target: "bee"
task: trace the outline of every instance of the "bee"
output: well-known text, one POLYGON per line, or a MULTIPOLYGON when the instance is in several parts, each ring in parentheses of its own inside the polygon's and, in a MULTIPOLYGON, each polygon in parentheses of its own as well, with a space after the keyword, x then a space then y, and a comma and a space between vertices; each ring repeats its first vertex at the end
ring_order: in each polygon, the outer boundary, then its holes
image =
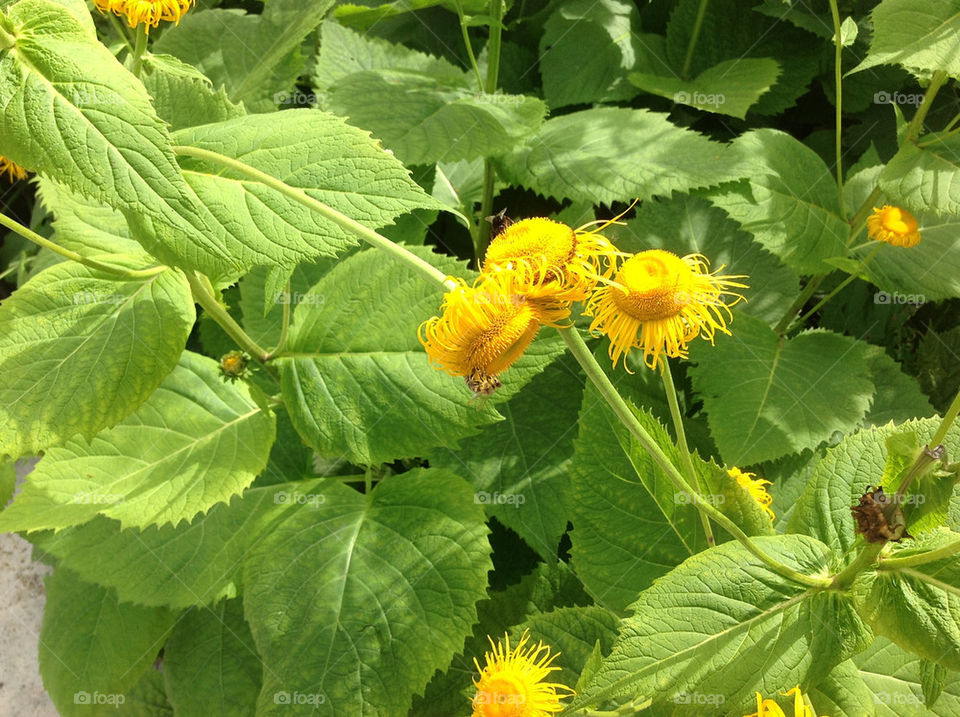
POLYGON ((478 368, 465 377, 466 386, 472 391, 474 395, 472 401, 482 397, 484 402, 498 390, 502 385, 501 381, 494 375, 490 375, 478 368))
POLYGON ((501 211, 494 215, 486 217, 486 221, 490 222, 492 226, 490 237, 491 241, 501 234, 513 224, 513 220, 506 216, 506 208, 501 210, 501 211))

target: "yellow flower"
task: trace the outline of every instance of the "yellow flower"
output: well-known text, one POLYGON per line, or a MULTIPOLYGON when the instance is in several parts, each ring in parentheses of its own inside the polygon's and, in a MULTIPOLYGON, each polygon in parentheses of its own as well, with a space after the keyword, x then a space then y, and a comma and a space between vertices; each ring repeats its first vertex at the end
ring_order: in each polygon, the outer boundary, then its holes
POLYGON ((94 0, 95 7, 102 12, 112 12, 118 16, 126 18, 128 24, 132 29, 142 23, 146 24, 148 33, 150 27, 157 27, 161 21, 169 21, 178 23, 181 18, 190 8, 195 0, 94 0))
POLYGON ((550 664, 559 654, 551 656, 549 647, 540 642, 526 646, 529 637, 526 630, 516 647, 511 651, 509 636, 505 636, 504 642, 495 642, 488 637, 493 651, 485 654, 486 665, 481 668, 475 657, 474 661, 479 673, 479 680, 473 679, 477 690, 473 700, 473 717, 546 717, 563 709, 560 700, 574 695, 574 691, 559 683, 551 683, 542 681, 552 672, 561 669, 550 664))
POLYGON ((428 320, 419 327, 418 336, 432 362, 452 375, 464 376, 468 385, 475 393, 487 395, 500 386, 495 377, 522 355, 537 334, 542 323, 554 325, 569 314, 569 309, 552 302, 527 300, 526 296, 516 293, 511 272, 503 272, 481 277, 472 288, 460 280, 457 287, 444 295, 442 315, 428 320))
POLYGON ((870 238, 888 243, 894 246, 910 248, 918 244, 922 238, 918 228, 918 223, 916 219, 910 212, 895 206, 886 205, 879 209, 874 208, 873 214, 866 219, 868 234, 870 238))
POLYGON ((520 220, 510 224, 492 240, 487 250, 483 267, 483 273, 492 273, 495 269, 515 271, 517 284, 522 288, 538 287, 544 292, 548 291, 556 299, 566 301, 582 301, 589 295, 601 277, 610 276, 617 252, 613 246, 595 231, 589 232, 573 229, 561 223, 546 218, 538 217, 520 220))
POLYGON ((27 171, 12 161, 0 155, 0 175, 6 174, 11 183, 21 179, 25 179, 28 175, 27 171))
MULTIPOLYGON (((763 699, 760 693, 756 692, 757 706, 757 712, 743 717, 786 717, 785 713, 779 705, 772 699, 763 699)), ((801 692, 799 686, 797 686, 785 693, 780 693, 786 696, 794 695, 794 717, 817 717, 814 711, 806 706, 801 692)), ((819 717, 827 717, 825 714, 819 717)))
POLYGON ((747 490, 752 498, 759 503, 768 515, 772 522, 776 516, 770 506, 773 500, 767 491, 765 486, 772 485, 771 481, 763 479, 758 479, 754 473, 744 472, 735 467, 728 470, 728 475, 736 480, 740 486, 747 490))
POLYGON ((623 264, 613 281, 595 291, 587 303, 585 314, 594 318, 589 330, 607 335, 611 341, 609 353, 614 365, 633 348, 642 349, 646 365, 654 369, 665 355, 669 357, 687 357, 687 343, 699 335, 713 342, 715 330, 729 334, 726 324, 732 317, 728 308, 744 298, 728 288, 747 288, 736 281, 740 276, 722 277, 709 273, 706 258, 696 254, 680 257, 665 250, 647 250, 632 256, 623 264), (724 296, 736 297, 731 304, 724 303, 724 296))

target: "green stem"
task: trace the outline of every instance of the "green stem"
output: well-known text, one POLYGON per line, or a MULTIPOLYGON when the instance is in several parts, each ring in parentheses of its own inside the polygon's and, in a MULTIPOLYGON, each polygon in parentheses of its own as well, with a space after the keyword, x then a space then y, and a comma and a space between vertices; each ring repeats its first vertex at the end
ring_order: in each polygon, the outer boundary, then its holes
POLYGON ((120 22, 117 16, 111 12, 106 13, 112 28, 129 51, 133 51, 134 47, 130 40, 129 36, 120 22))
MULTIPOLYGON (((492 225, 484 219, 493 214, 493 205, 496 175, 492 162, 486 157, 484 164, 484 174, 480 216, 477 227, 477 233, 474 244, 475 255, 478 265, 482 262, 490 237, 492 225)), ((499 83, 499 71, 502 35, 503 7, 503 0, 491 0, 491 15, 490 34, 488 46, 487 71, 485 87, 489 95, 495 94, 499 83)))
POLYGON ((933 550, 909 556, 898 558, 894 557, 882 559, 878 565, 878 570, 895 570, 903 568, 914 567, 948 558, 960 553, 960 541, 954 542, 933 550))
POLYGON ((865 200, 852 218, 848 222, 851 227, 851 232, 848 241, 848 245, 853 242, 865 224, 867 218, 871 213, 878 199, 882 196, 883 192, 879 186, 876 186, 865 200))
POLYGON ((838 590, 846 590, 858 574, 875 563, 886 544, 884 541, 879 543, 866 543, 857 556, 847 567, 833 577, 831 588, 838 590))
POLYGON ((933 74, 921 104, 908 126, 904 139, 905 142, 914 142, 919 138, 925 118, 931 107, 934 99, 939 90, 948 79, 946 72, 939 70, 933 74))
POLYGON ((194 299, 204 310, 234 341, 238 346, 260 363, 264 363, 269 357, 268 352, 257 344, 242 328, 219 302, 215 298, 195 273, 188 271, 186 277, 191 288, 194 299))
POLYGON ((140 23, 135 30, 135 43, 131 71, 134 76, 139 77, 142 67, 144 53, 146 52, 148 37, 148 25, 145 23, 140 23))
MULTIPOLYGON (((811 309, 791 323, 785 333, 789 334, 804 324, 807 320, 847 286, 857 278, 857 273, 853 273, 849 275, 829 293, 814 305, 811 309)), ((863 259, 858 270, 866 267, 869 262, 875 257, 882 247, 882 245, 878 245, 872 253, 863 259)))
POLYGON ((681 77, 684 81, 689 79, 689 70, 691 66, 694 53, 702 27, 709 0, 700 0, 700 2, 688 45, 681 73, 681 77))
POLYGON ((708 503, 698 492, 694 491, 671 461, 638 420, 597 362, 577 330, 572 328, 558 330, 573 355, 610 408, 625 427, 664 472, 678 490, 691 497, 695 507, 721 526, 753 555, 775 572, 799 584, 820 588, 828 587, 830 579, 807 575, 793 569, 765 553, 727 516, 708 503))
POLYGON ((482 93, 484 90, 484 80, 479 68, 469 35, 466 19, 459 0, 457 0, 456 5, 460 26, 462 36, 467 54, 478 83, 478 88, 482 93))
POLYGON ((183 156, 190 156, 209 161, 229 168, 244 176, 261 183, 316 212, 328 220, 394 258, 407 264, 431 280, 443 285, 448 290, 455 288, 456 283, 448 278, 443 272, 416 255, 349 217, 306 194, 302 189, 293 187, 263 172, 235 159, 214 152, 191 146, 173 146, 174 153, 183 156))
POLYGON ((54 243, 0 212, 0 224, 15 232, 26 239, 67 259, 83 264, 92 268, 113 274, 124 278, 133 279, 148 278, 167 270, 167 266, 158 266, 147 269, 133 270, 106 264, 94 259, 88 258, 54 243))
POLYGON ((789 308, 775 328, 778 335, 783 335, 797 313, 813 295, 825 279, 827 275, 820 275, 822 276, 812 278, 807 284, 804 289, 789 308))
MULTIPOLYGON (((669 365, 669 361, 665 358, 662 362, 661 378, 663 382, 678 443, 687 473, 686 477, 691 486, 695 486, 698 490, 702 490, 702 486, 697 476, 688 445, 684 428, 682 415, 680 409, 675 386, 669 365)), ((709 517, 702 512, 698 511, 703 527, 708 547, 713 547, 716 543, 709 517)))
POLYGON ((291 289, 291 282, 288 280, 285 287, 286 300, 282 305, 282 319, 281 332, 276 347, 269 353, 268 358, 273 358, 285 348, 290 323, 292 299, 291 289))
POLYGON ((957 135, 960 131, 960 126, 951 130, 947 131, 946 130, 940 133, 928 140, 916 142, 919 148, 925 148, 937 144, 950 137, 957 135))
POLYGON ((835 56, 835 153, 837 184, 840 200, 841 216, 845 214, 843 195, 842 148, 842 54, 841 25, 837 0, 830 0, 830 6, 834 24, 835 56))
POLYGON ((958 392, 943 418, 939 427, 928 445, 934 448, 942 443, 945 438, 947 433, 960 413, 960 392, 958 392))

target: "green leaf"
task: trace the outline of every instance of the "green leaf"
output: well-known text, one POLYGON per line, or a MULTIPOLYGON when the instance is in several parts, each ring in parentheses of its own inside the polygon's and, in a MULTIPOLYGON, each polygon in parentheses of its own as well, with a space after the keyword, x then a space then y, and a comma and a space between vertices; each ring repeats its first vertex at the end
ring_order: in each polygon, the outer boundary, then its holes
MULTIPOLYGON (((592 682, 575 702, 574 708, 618 697, 652 698, 654 710, 671 706, 675 714, 703 714, 703 704, 724 704, 724 710, 736 715, 756 704, 754 693, 773 694, 788 685, 817 683, 836 665, 867 645, 870 633, 858 618, 849 599, 840 593, 810 590, 787 580, 763 565, 738 542, 730 542, 691 557, 641 594, 631 608, 634 614, 621 621, 620 636, 592 682), (691 700, 685 708, 684 697, 696 695, 700 705, 691 700)), ((818 541, 798 536, 755 537, 758 548, 805 574, 823 574, 829 570, 830 550, 818 541)))
POLYGON ((166 129, 155 112, 141 83, 122 67, 106 47, 64 6, 45 0, 32 0, 13 5, 8 12, 17 44, 10 50, 0 53, 0 123, 4 128, 2 154, 24 167, 69 186, 77 192, 112 206, 162 216, 184 200, 188 191, 174 159, 166 129))
POLYGON ((898 362, 893 359, 880 347, 868 345, 866 349, 866 358, 870 368, 870 377, 876 388, 871 406, 864 419, 864 425, 882 426, 891 421, 901 422, 914 418, 931 416, 935 411, 921 390, 917 379, 903 372, 898 362))
MULTIPOLYGON (((888 453, 886 441, 891 434, 914 431, 922 444, 931 439, 940 423, 940 419, 924 419, 906 422, 895 427, 891 424, 877 428, 865 429, 846 438, 836 446, 828 449, 818 464, 803 494, 797 502, 788 530, 813 536, 830 546, 837 553, 852 559, 850 552, 855 540, 855 522, 849 510, 869 486, 875 486, 882 482, 888 453)), ((948 455, 960 455, 960 430, 955 427, 948 432, 944 442, 948 455)))
POLYGON ((446 468, 468 478, 476 490, 475 500, 483 504, 487 512, 515 531, 547 561, 556 559, 560 536, 565 532, 569 515, 568 500, 570 462, 584 380, 572 359, 562 358, 550 365, 508 402, 499 407, 504 420, 463 441, 459 449, 437 450, 429 456, 431 466, 446 468))
POLYGON ((960 151, 960 137, 953 136, 941 139, 935 137, 932 144, 922 147, 912 142, 903 143, 900 149, 880 173, 879 180, 880 186, 893 203, 907 208, 916 214, 931 212, 938 216, 950 216, 960 214, 960 161, 957 156, 960 151))
POLYGON ((637 5, 623 0, 570 0, 558 6, 544 23, 539 50, 544 97, 551 109, 574 104, 588 104, 632 99, 638 93, 626 81, 627 72, 634 68, 643 50, 639 39, 640 19, 637 5))
MULTIPOLYGON (((124 696, 124 702, 121 714, 125 717, 174 717, 174 710, 167 698, 167 693, 164 683, 164 676, 156 662, 124 696)), ((119 709, 107 704, 96 717, 116 717, 119 709)), ((92 713, 85 709, 83 717, 89 717, 92 713)))
POLYGON ((739 153, 731 146, 711 141, 699 134, 673 125, 664 113, 611 107, 584 110, 549 119, 526 143, 500 159, 499 166, 505 179, 549 197, 604 203, 669 195, 673 192, 714 185, 746 176, 739 153))
POLYGON ((224 597, 232 597, 239 593, 241 559, 272 523, 293 510, 308 508, 315 511, 322 505, 323 495, 315 495, 313 483, 286 483, 248 490, 229 504, 217 504, 206 514, 178 526, 148 527, 144 530, 122 529, 119 522, 100 516, 87 523, 33 539, 35 544, 85 580, 115 589, 121 600, 151 606, 185 607, 210 604, 224 597), (103 555, 112 556, 108 564, 103 561, 103 555))
MULTIPOLYGON (((493 405, 509 398, 564 349, 556 334, 534 344, 502 378, 504 386, 487 404, 471 403, 472 393, 461 377, 452 377, 432 366, 416 335, 420 323, 438 311, 442 296, 436 286, 405 265, 385 258, 376 250, 366 250, 344 260, 311 289, 295 311, 288 342, 289 358, 280 358, 281 382, 293 422, 305 442, 327 458, 345 457, 356 464, 375 464, 419 455, 436 446, 456 447, 460 438, 476 433, 478 426, 500 418, 493 405)), ((459 263, 433 254, 427 248, 409 249, 454 276, 465 272, 459 263)))
MULTIPOLYGON (((854 44, 858 35, 859 29, 857 24, 853 17, 848 16, 842 21, 840 29, 840 39, 842 47, 848 47, 854 44)), ((836 42, 836 34, 831 38, 834 43, 836 42)))
POLYGON ((854 662, 850 659, 839 664, 814 688, 804 692, 809 696, 818 714, 834 717, 874 717, 876 698, 874 692, 870 690, 854 662))
POLYGON ((730 465, 747 465, 816 447, 837 431, 845 432, 854 428, 865 415, 875 388, 869 377, 864 345, 846 337, 820 329, 806 331, 791 339, 782 339, 764 323, 751 317, 740 315, 732 325, 730 336, 718 335, 714 348, 698 341, 692 348, 691 358, 697 364, 691 371, 694 389, 703 399, 712 435, 725 462, 730 465))
POLYGON ((176 614, 165 609, 140 607, 119 602, 112 591, 79 581, 69 571, 58 568, 45 581, 46 602, 39 642, 39 663, 44 686, 62 716, 89 715, 90 705, 103 704, 117 705, 125 692, 136 684, 139 678, 149 670, 164 644, 165 638, 175 621, 176 614))
POLYGON ((265 6, 262 14, 247 14, 241 11, 220 9, 196 10, 186 14, 176 27, 167 29, 153 47, 154 51, 171 54, 198 68, 214 82, 215 87, 224 86, 233 102, 243 101, 254 111, 262 112, 272 110, 278 102, 277 95, 291 89, 304 68, 305 60, 300 51, 304 39, 318 26, 333 3, 329 0, 304 3, 299 0, 273 0, 265 6))
POLYGON ((925 704, 932 706, 937 702, 944 689, 949 674, 946 668, 941 665, 932 662, 928 660, 923 660, 920 665, 921 683, 925 704))
POLYGON ((921 5, 909 0, 884 0, 871 12, 874 33, 869 53, 866 58, 854 71, 860 71, 880 64, 898 64, 919 77, 926 77, 938 70, 942 70, 952 77, 960 77, 960 35, 960 5, 954 0, 928 0, 921 5))
POLYGON ((946 410, 960 385, 960 362, 956 361, 960 353, 960 327, 956 327, 940 332, 929 327, 917 351, 917 360, 919 376, 924 392, 930 396, 935 406, 942 412, 946 410))
MULTIPOLYGON (((1 304, 0 316, 0 453, 17 457, 40 452, 79 434, 89 440, 105 427, 111 427, 144 402, 175 366, 196 318, 188 284, 180 272, 172 269, 147 278, 127 279, 69 261, 44 270, 1 304)), ((111 261, 136 267, 135 257, 112 256, 111 261)))
POLYGON ((798 275, 744 232, 720 210, 698 197, 678 196, 669 200, 644 202, 636 211, 636 217, 626 222, 626 226, 613 226, 603 232, 622 250, 635 252, 655 248, 665 249, 681 256, 693 253, 702 254, 707 257, 713 269, 723 274, 747 275, 743 282, 750 287, 742 292, 748 300, 738 304, 734 314, 746 313, 774 324, 781 318, 800 291, 798 275))
POLYGON ((327 499, 319 512, 300 510, 274 527, 248 556, 245 565, 245 611, 265 667, 257 715, 289 714, 284 698, 308 700, 310 713, 347 714, 406 714, 414 695, 423 689, 435 669, 446 669, 476 619, 475 602, 483 597, 487 572, 491 567, 482 508, 473 502, 473 490, 461 479, 444 471, 413 471, 387 479, 366 497, 332 481, 323 490, 327 499))
POLYGON ((942 717, 952 717, 960 711, 960 674, 950 671, 940 697, 935 704, 927 706, 921 684, 921 659, 907 652, 886 638, 879 637, 863 652, 855 656, 854 660, 864 682, 872 693, 877 717, 918 717, 938 714, 942 717))
POLYGON ((0 458, 0 509, 6 506, 13 496, 16 488, 17 472, 14 462, 10 459, 4 458, 0 458))
POLYGON ((275 418, 264 413, 244 383, 224 383, 216 361, 185 351, 177 367, 139 409, 115 427, 100 433, 90 442, 75 440, 47 452, 12 505, 0 514, 0 531, 57 529, 82 524, 101 514, 120 521, 122 527, 141 527, 186 521, 241 492, 265 466, 274 437, 275 418))
POLYGON ((720 187, 706 193, 711 202, 723 209, 766 248, 778 256, 789 266, 803 274, 827 273, 830 269, 822 263, 828 258, 845 255, 849 227, 842 217, 834 180, 827 165, 810 149, 789 135, 771 128, 748 132, 734 141, 733 146, 742 156, 749 157, 746 182, 720 187))
POLYGON ((178 714, 213 715, 229 715, 233 717, 253 717, 260 686, 263 666, 257 653, 249 627, 244 620, 242 602, 238 599, 225 601, 212 608, 190 611, 178 622, 164 648, 163 669, 171 703, 178 714))
POLYGON ((141 78, 154 103, 158 116, 174 130, 222 121, 246 115, 243 105, 232 102, 223 87, 214 90, 211 80, 194 67, 181 61, 172 55, 145 53, 141 78))
POLYGON ((609 654, 612 649, 617 632, 618 620, 612 613, 598 606, 578 606, 561 608, 535 615, 525 623, 511 631, 514 645, 525 629, 530 629, 531 641, 536 642, 541 641, 550 646, 552 653, 560 653, 552 664, 562 668, 551 676, 551 681, 558 682, 572 688, 594 650, 595 646, 599 645, 601 654, 609 654))
POLYGON ((704 71, 692 80, 684 80, 676 76, 669 76, 658 73, 633 73, 629 76, 630 82, 647 92, 671 99, 676 103, 691 106, 699 109, 744 119, 748 110, 775 84, 780 72, 780 65, 775 60, 767 58, 743 58, 722 62, 704 71))

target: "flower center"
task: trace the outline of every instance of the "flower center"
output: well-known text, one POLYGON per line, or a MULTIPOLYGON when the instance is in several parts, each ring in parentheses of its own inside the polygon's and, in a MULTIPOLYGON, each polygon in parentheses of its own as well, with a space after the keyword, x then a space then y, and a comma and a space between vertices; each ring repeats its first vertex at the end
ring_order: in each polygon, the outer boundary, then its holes
POLYGON ((490 266, 528 260, 542 261, 548 266, 561 267, 573 258, 577 247, 577 239, 574 230, 564 224, 544 218, 529 218, 515 222, 492 241, 487 251, 485 263, 490 266))
POLYGON ((910 213, 902 211, 899 207, 890 207, 883 213, 882 220, 882 225, 884 229, 899 234, 908 234, 917 230, 918 224, 915 218, 910 213))
POLYGON ((627 295, 615 287, 610 291, 614 302, 618 308, 632 317, 641 321, 661 320, 675 316, 693 300, 695 279, 692 269, 679 257, 665 250, 649 250, 636 254, 624 263, 617 275, 616 282, 629 290, 627 295))
POLYGON ((510 674, 501 674, 490 676, 479 690, 474 699, 474 705, 484 717, 522 717, 527 706, 528 698, 526 687, 522 681, 510 674))
POLYGON ((469 342, 468 359, 471 366, 484 368, 489 374, 496 374, 510 366, 529 345, 539 330, 539 323, 530 306, 520 297, 498 297, 494 299, 516 299, 496 304, 497 311, 490 318, 486 327, 476 333, 469 342))

